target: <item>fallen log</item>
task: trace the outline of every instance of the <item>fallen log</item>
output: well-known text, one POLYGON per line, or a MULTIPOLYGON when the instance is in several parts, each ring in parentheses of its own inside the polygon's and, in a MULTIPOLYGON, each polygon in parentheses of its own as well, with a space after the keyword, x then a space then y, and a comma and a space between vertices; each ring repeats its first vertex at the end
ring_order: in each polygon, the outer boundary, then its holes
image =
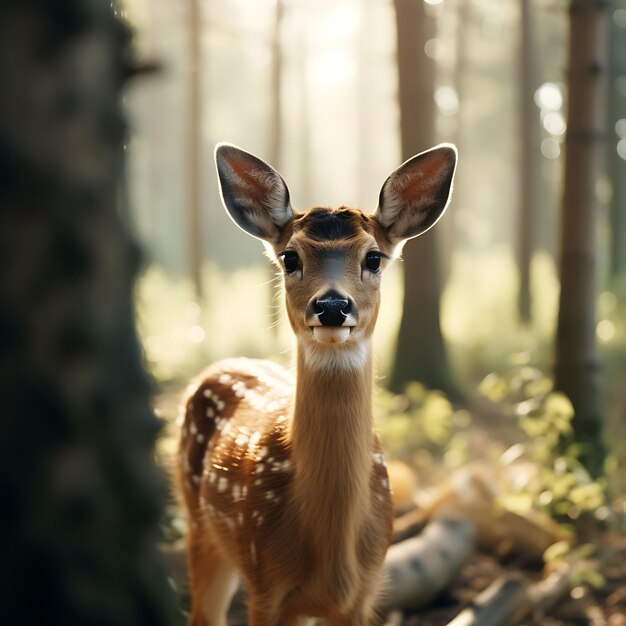
POLYGON ((527 582, 521 576, 507 575, 497 579, 485 590, 477 596, 475 600, 446 626, 512 626, 518 623, 528 613, 530 606, 527 590, 527 582))
POLYGON ((513 574, 504 576, 497 579, 485 590, 479 594, 475 600, 450 622, 446 626, 515 626, 521 623, 529 613, 537 613, 544 614, 559 602, 569 591, 572 585, 572 575, 575 569, 571 564, 567 564, 551 574, 544 580, 531 584, 522 576, 513 574))
POLYGON ((419 532, 427 522, 437 516, 449 514, 471 520, 476 526, 477 543, 480 548, 500 558, 515 556, 521 557, 528 562, 541 562, 543 554, 548 547, 558 541, 569 540, 560 527, 548 516, 532 511, 521 514, 502 509, 498 504, 496 482, 487 478, 484 471, 473 468, 467 468, 457 473, 446 486, 438 490, 418 508, 397 518, 394 523, 393 542, 400 541, 419 532))
POLYGON ((383 597, 384 607, 409 608, 419 608, 425 606, 447 587, 475 550, 475 526, 472 521, 452 516, 442 516, 431 521, 420 535, 393 545, 389 548, 385 561, 385 572, 388 583, 386 593, 383 597))

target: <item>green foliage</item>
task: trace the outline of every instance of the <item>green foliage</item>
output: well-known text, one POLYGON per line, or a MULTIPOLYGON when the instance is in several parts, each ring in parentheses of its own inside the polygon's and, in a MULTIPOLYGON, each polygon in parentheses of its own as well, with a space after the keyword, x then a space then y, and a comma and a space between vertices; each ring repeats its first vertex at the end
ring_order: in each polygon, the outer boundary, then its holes
POLYGON ((385 389, 378 389, 375 399, 377 426, 383 446, 390 457, 408 459, 418 450, 426 450, 444 459, 447 465, 455 467, 461 466, 467 459, 467 442, 463 434, 457 431, 460 425, 466 425, 468 413, 460 412, 455 413, 451 404, 442 392, 430 390, 420 383, 412 382, 407 385, 403 394, 395 395, 385 389))
POLYGON ((527 438, 524 442, 514 445, 502 455, 502 462, 517 474, 513 492, 501 496, 502 505, 513 510, 536 508, 556 517, 575 519, 583 512, 593 513, 600 518, 606 513, 606 482, 603 478, 594 481, 579 460, 580 446, 566 443, 572 432, 573 407, 565 395, 552 391, 552 381, 535 368, 521 367, 503 376, 492 373, 481 382, 478 390, 485 396, 509 407, 510 412, 527 438))
POLYGON ((270 355, 275 349, 275 338, 270 327, 277 309, 271 302, 272 293, 268 281, 268 272, 261 268, 244 268, 230 272, 222 271, 214 265, 205 265, 203 272, 205 292, 213 294, 209 304, 201 305, 197 300, 190 280, 173 278, 157 267, 151 266, 140 279, 136 291, 137 321, 147 363, 154 377, 161 382, 173 380, 188 380, 212 361, 228 356, 244 355, 253 357, 270 355), (214 296, 222 290, 228 295, 221 298, 214 296))
POLYGON ((560 541, 551 545, 545 552, 543 556, 546 563, 553 567, 557 567, 569 561, 573 563, 573 571, 571 575, 571 583, 572 587, 578 586, 586 584, 594 588, 599 589, 605 586, 606 582, 601 573, 597 570, 597 566, 589 559, 595 555, 597 548, 595 545, 587 543, 574 547, 567 541, 560 541))

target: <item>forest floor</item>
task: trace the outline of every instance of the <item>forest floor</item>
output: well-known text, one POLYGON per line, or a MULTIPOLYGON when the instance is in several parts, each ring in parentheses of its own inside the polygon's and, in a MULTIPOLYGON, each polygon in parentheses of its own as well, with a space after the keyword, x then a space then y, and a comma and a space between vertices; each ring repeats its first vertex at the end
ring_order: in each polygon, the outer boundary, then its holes
MULTIPOLYGON (((593 566, 602 577, 604 583, 596 589, 586 584, 577 585, 545 615, 539 611, 532 613, 520 623, 526 626, 626 626, 626 537, 621 500, 618 523, 601 523, 589 518, 578 520, 576 524, 577 544, 592 544, 595 548, 593 566)), ((413 613, 408 612, 391 614, 388 624, 395 626, 445 626, 493 582, 504 575, 519 574, 532 583, 542 579, 542 566, 533 567, 513 559, 504 561, 477 550, 456 577, 452 585, 427 607, 413 613)), ((496 413, 474 408, 469 437, 481 446, 484 441, 498 441, 509 446, 514 435, 508 422, 496 413)), ((176 434, 173 425, 178 409, 180 388, 171 388, 159 395, 156 401, 157 412, 165 419, 168 425, 159 444, 159 458, 167 463, 176 446, 176 434)), ((168 537, 180 536, 181 522, 175 513, 169 517, 176 529, 165 530, 168 537)), ((240 620, 230 623, 243 626, 240 620)))
MULTIPOLYGON (((534 612, 520 623, 526 626, 626 626, 626 537, 614 531, 590 528, 586 540, 596 545, 600 564, 598 570, 604 577, 605 583, 601 588, 595 589, 586 585, 574 587, 568 595, 546 614, 540 611, 534 612)), ((493 582, 504 575, 519 574, 533 582, 540 580, 543 572, 539 569, 531 569, 513 561, 504 563, 483 552, 476 552, 462 569, 452 586, 429 606, 414 614, 404 614, 399 624, 403 626, 445 626, 493 582)))

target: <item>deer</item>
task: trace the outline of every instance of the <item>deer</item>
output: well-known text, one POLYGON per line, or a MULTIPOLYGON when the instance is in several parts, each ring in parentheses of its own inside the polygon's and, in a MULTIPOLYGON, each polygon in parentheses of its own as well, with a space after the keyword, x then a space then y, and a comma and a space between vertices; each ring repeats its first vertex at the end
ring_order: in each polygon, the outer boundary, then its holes
POLYGON ((228 607, 241 580, 247 591, 249 626, 298 626, 319 619, 330 626, 366 626, 373 621, 382 583, 383 562, 391 537, 393 509, 388 475, 382 450, 373 428, 372 402, 373 384, 372 337, 379 309, 382 271, 400 254, 405 242, 426 232, 437 222, 449 204, 458 154, 453 144, 441 144, 407 160, 387 178, 380 192, 378 207, 372 214, 344 206, 337 208, 314 207, 302 213, 292 209, 289 190, 280 174, 262 160, 231 144, 217 144, 215 157, 222 202, 229 216, 241 230, 264 243, 269 258, 281 271, 287 316, 296 339, 295 374, 270 361, 234 357, 212 364, 190 384, 181 406, 181 431, 177 465, 177 481, 189 521, 186 542, 191 603, 188 626, 225 626, 228 607))

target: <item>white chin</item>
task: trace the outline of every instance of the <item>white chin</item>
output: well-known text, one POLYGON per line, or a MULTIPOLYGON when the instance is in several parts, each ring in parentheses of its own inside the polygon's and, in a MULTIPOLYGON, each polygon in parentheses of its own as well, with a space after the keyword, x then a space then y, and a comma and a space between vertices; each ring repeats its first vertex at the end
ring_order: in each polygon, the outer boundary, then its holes
POLYGON ((326 345, 335 345, 344 344, 350 335, 350 327, 339 327, 317 326, 313 328, 313 335, 317 342, 326 345))

